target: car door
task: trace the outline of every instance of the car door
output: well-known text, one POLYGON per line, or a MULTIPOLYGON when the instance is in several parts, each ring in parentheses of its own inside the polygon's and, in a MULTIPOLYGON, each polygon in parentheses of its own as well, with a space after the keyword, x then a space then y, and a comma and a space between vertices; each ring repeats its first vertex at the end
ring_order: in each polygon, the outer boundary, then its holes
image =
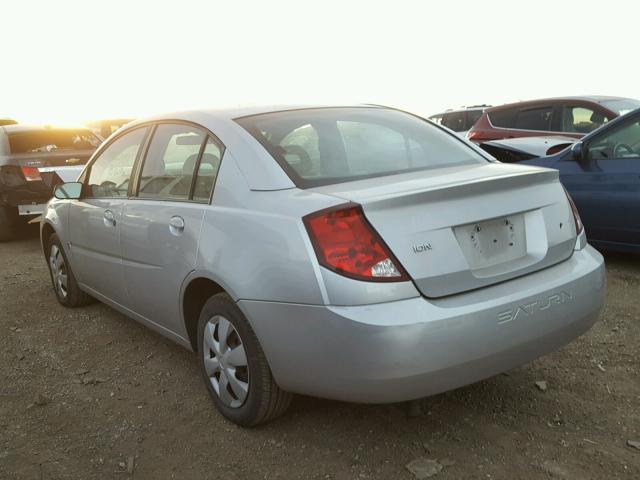
POLYGON ((120 305, 126 300, 122 267, 120 237, 123 208, 129 192, 132 173, 148 131, 148 128, 137 128, 118 137, 109 144, 90 165, 84 177, 83 193, 80 199, 71 201, 69 208, 70 250, 72 255, 73 267, 78 281, 95 292, 120 305))
POLYGON ((561 173, 561 179, 573 197, 583 220, 589 239, 607 243, 640 245, 640 122, 637 115, 625 122, 621 122, 586 141, 583 147, 583 161, 567 160, 558 163, 558 167, 561 173))
POLYGON ((222 145, 202 128, 182 123, 160 123, 154 127, 148 149, 138 170, 135 193, 124 205, 121 237, 123 260, 124 282, 129 293, 128 307, 155 325, 173 332, 180 332, 182 328, 180 321, 180 294, 182 283, 189 273, 195 269, 200 231, 205 209, 209 203, 223 150, 222 145))

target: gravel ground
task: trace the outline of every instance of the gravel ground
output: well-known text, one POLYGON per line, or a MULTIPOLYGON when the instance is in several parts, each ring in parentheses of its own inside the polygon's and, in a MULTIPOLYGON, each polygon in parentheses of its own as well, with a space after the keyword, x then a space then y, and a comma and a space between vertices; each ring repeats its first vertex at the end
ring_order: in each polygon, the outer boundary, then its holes
POLYGON ((608 303, 602 318, 589 333, 560 351, 506 374, 419 402, 420 415, 409 415, 407 405, 363 406, 297 396, 287 414, 273 424, 247 431, 227 422, 214 410, 200 377, 193 355, 100 303, 70 311, 55 302, 35 229, 18 241, 0 245, 0 479, 91 479, 95 478, 182 479, 298 479, 416 479, 406 466, 423 464, 435 479, 640 479, 640 440, 640 380, 638 376, 640 352, 640 256, 608 254, 608 303))

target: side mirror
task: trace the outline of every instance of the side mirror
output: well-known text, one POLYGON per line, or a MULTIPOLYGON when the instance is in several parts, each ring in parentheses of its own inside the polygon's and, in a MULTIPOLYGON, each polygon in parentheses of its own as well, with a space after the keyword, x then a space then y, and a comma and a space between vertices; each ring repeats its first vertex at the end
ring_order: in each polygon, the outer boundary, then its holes
POLYGON ((69 182, 56 186, 54 190, 54 194, 55 198, 60 199, 79 199, 81 195, 82 191, 83 184, 79 182, 69 182))
POLYGON ((577 161, 581 161, 585 158, 584 153, 584 144, 580 141, 574 143, 571 147, 571 154, 573 159, 577 161))

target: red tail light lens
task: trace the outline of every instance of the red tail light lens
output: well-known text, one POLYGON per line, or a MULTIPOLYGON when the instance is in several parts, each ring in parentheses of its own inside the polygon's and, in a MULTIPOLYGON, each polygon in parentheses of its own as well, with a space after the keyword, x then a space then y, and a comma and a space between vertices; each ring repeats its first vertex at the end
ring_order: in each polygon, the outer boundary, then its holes
POLYGON ((313 213, 306 216, 303 220, 313 244, 319 263, 323 266, 341 275, 360 280, 385 282, 410 280, 408 276, 402 267, 365 217, 360 206, 351 203, 313 213))
POLYGON ((466 137, 469 140, 473 140, 478 138, 481 136, 481 132, 471 130, 467 132, 466 137))
POLYGON ((43 179, 42 178, 38 169, 34 167, 28 167, 22 166, 21 169, 23 175, 26 181, 40 181, 43 179))
POLYGON ((573 200, 567 190, 565 188, 565 193, 569 202, 573 215, 576 229, 576 233, 579 234, 583 231, 584 227, 582 222, 577 208, 573 200))

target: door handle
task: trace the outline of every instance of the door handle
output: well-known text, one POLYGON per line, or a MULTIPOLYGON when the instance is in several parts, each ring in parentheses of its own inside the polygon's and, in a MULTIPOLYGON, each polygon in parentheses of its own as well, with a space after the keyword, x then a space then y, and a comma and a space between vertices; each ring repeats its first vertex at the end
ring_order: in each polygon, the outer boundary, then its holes
POLYGON ((111 227, 115 227, 116 225, 116 220, 114 214, 111 210, 105 210, 103 218, 103 223, 104 221, 105 226, 111 227))
POLYGON ((169 226, 171 233, 175 235, 179 235, 183 233, 185 228, 185 223, 183 218, 179 216, 172 216, 169 222, 169 226))

